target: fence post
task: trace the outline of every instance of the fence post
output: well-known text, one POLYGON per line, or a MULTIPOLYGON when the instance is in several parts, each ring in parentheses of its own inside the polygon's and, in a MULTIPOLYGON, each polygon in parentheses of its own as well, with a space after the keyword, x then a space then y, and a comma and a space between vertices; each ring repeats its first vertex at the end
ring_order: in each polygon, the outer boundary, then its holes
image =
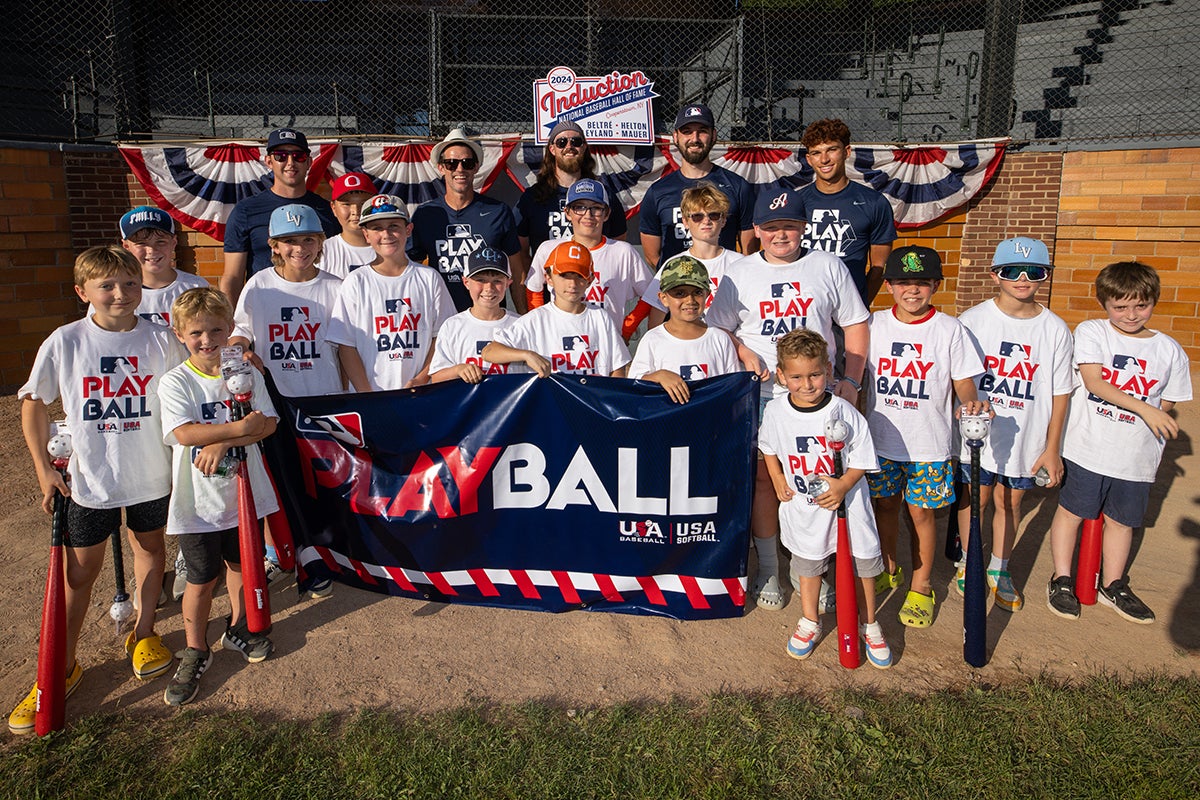
POLYGON ((1018 29, 1021 13, 1021 0, 989 0, 987 6, 976 135, 981 138, 1004 136, 1009 132, 1015 77, 1015 55, 1018 29))

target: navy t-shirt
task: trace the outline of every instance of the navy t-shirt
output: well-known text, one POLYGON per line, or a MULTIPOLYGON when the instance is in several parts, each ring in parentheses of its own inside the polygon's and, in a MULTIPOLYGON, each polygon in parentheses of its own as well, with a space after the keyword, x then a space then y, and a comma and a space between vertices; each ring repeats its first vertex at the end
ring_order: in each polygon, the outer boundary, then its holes
POLYGON ((273 211, 282 206, 295 203, 309 206, 315 210, 321 220, 327 238, 341 234, 341 227, 333 213, 329 202, 314 192, 308 192, 300 199, 283 198, 268 189, 236 203, 227 223, 224 241, 224 253, 249 253, 246 275, 246 280, 259 271, 271 267, 271 252, 268 243, 269 220, 273 211))
POLYGON ((731 205, 726 223, 719 236, 719 243, 728 250, 736 250, 739 231, 752 229, 755 198, 754 191, 745 179, 719 166, 714 166, 708 175, 699 179, 686 179, 678 169, 651 184, 641 204, 640 233, 661 237, 661 249, 658 267, 671 257, 691 248, 691 237, 682 222, 680 207, 682 193, 701 181, 708 181, 725 194, 731 205))
POLYGON ((813 183, 805 186, 799 194, 808 224, 802 242, 803 247, 810 250, 822 250, 840 257, 846 265, 861 296, 865 299, 870 245, 890 244, 897 238, 891 206, 881 194, 872 188, 851 181, 843 190, 831 194, 821 193, 813 183))
MULTIPOLYGON (((535 253, 539 245, 550 239, 570 238, 573 230, 565 212, 567 188, 559 187, 558 196, 540 204, 534 198, 534 188, 527 189, 521 196, 516 205, 517 234, 529 238, 531 251, 535 253)), ((627 219, 619 199, 610 193, 610 214, 603 228, 603 234, 613 239, 627 234, 627 219)))
POLYGON ((511 256, 519 251, 515 220, 511 209, 502 202, 476 194, 472 202, 460 211, 452 209, 440 198, 426 202, 417 208, 413 215, 413 229, 408 248, 408 257, 419 262, 428 258, 428 264, 440 273, 458 310, 462 311, 471 307, 472 303, 468 292, 462 283, 469 254, 485 246, 496 247, 511 256))

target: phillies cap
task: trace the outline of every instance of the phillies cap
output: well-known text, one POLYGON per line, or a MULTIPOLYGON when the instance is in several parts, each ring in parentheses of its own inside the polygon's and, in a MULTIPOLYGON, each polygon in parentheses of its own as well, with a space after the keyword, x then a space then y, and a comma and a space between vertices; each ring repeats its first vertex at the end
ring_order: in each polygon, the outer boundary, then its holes
POLYGON ((1027 237, 1015 237, 1002 241, 997 245, 992 261, 992 268, 1014 265, 1031 265, 1052 267, 1047 246, 1038 240, 1027 237))
POLYGON ((491 271, 501 273, 506 276, 511 276, 508 256, 504 252, 496 248, 485 246, 470 253, 468 257, 465 277, 473 277, 479 273, 491 271))
POLYGON ((397 196, 386 194, 378 194, 363 203, 360 210, 359 225, 363 226, 368 222, 391 219, 401 219, 407 222, 411 220, 405 202, 397 196))
POLYGON ((149 206, 139 206, 125 213, 119 221, 120 232, 123 239, 130 239, 136 232, 145 228, 151 228, 171 234, 175 234, 175 227, 173 219, 163 210, 149 206))
POLYGON ((757 198, 754 212, 753 223, 759 225, 778 220, 786 220, 803 221, 805 217, 805 212, 798 192, 786 187, 777 185, 761 187, 757 198))
POLYGON ((711 110, 705 105, 701 104, 692 104, 684 107, 678 111, 674 126, 674 130, 678 130, 688 124, 693 123, 699 123, 713 129, 715 125, 714 117, 711 110))
POLYGON ((580 200, 590 200, 605 206, 609 204, 607 194, 603 185, 597 180, 583 178, 576 181, 568 188, 566 202, 568 206, 580 200))
POLYGON ((582 136, 584 132, 577 122, 570 120, 562 120, 557 122, 550 132, 548 141, 552 142, 560 135, 566 133, 578 133, 582 136))
POLYGON ((355 192, 362 192, 373 195, 378 191, 369 175, 359 172, 348 172, 332 181, 331 185, 332 189, 331 198, 336 201, 344 194, 355 192))
POLYGON ((665 292, 680 286, 690 286, 711 292, 711 286, 707 270, 703 262, 689 255, 684 254, 673 257, 664 264, 660 280, 660 290, 665 292))
POLYGON ((920 246, 906 246, 893 250, 888 256, 882 278, 889 281, 902 280, 941 280, 943 276, 941 259, 937 252, 931 248, 920 246))
POLYGON ((299 204, 288 204, 275 209, 271 214, 268 233, 269 238, 282 238, 292 236, 310 234, 324 234, 322 225, 316 211, 307 205, 299 204))
POLYGON ((554 274, 576 273, 590 279, 593 274, 593 263, 591 253, 587 247, 574 241, 565 241, 556 246, 551 252, 546 262, 546 268, 554 274))
POLYGON ((478 142, 468 139, 464 129, 460 127, 451 130, 442 141, 433 147, 431 155, 431 161, 436 166, 440 164, 444 150, 452 146, 464 146, 470 149, 478 162, 482 163, 484 156, 483 148, 478 142))
POLYGON ((305 134, 294 129, 288 128, 280 128, 271 132, 268 137, 266 149, 268 152, 282 145, 293 145, 305 150, 310 149, 305 134))

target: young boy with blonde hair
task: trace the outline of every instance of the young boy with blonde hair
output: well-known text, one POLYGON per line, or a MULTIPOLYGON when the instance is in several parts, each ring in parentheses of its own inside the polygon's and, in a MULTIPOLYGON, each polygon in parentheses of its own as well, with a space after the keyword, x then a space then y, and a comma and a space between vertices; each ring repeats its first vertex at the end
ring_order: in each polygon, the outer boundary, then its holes
POLYGON ((861 582, 863 622, 859 633, 865 640, 868 663, 883 670, 892 665, 891 653, 875 614, 875 580, 883 570, 879 540, 863 475, 877 470, 876 457, 866 419, 849 403, 827 391, 832 369, 826 341, 817 333, 801 328, 782 336, 777 345, 777 377, 788 393, 767 404, 759 433, 759 448, 778 500, 783 544, 792 554, 792 570, 798 574, 802 615, 786 647, 790 657, 808 659, 822 633, 818 606, 822 577, 829 569, 837 548, 837 510, 844 501, 856 572, 861 582), (850 429, 844 451, 844 468, 841 477, 834 477, 833 451, 828 444, 826 422, 840 419, 850 429))
MULTIPOLYGON (((173 657, 154 630, 156 604, 161 590, 165 556, 163 533, 171 488, 169 452, 163 444, 158 388, 161 377, 183 358, 170 329, 144 321, 135 313, 141 299, 141 268, 135 257, 118 246, 97 246, 84 251, 76 260, 74 274, 76 295, 94 307, 93 315, 54 330, 39 349, 28 382, 17 391, 22 403, 22 429, 36 471, 44 510, 50 514, 55 491, 67 496, 66 567, 66 688, 68 695, 77 688, 84 670, 76 659, 76 644, 88 611, 92 589, 102 567, 108 539, 120 530, 123 508, 133 554, 139 600, 136 624, 125 643, 135 676, 145 680, 169 671, 173 657), (51 435, 47 406, 61 398, 73 448, 66 484, 53 466, 46 446, 51 435)), ((16 734, 33 731, 38 691, 36 685, 9 715, 9 729, 16 734)))

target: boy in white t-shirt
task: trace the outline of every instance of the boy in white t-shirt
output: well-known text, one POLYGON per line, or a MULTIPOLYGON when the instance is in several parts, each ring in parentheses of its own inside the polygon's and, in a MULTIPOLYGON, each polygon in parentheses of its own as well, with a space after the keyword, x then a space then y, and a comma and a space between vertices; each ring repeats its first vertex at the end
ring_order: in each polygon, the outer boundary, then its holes
POLYGON ((442 326, 437 339, 433 359, 430 365, 431 382, 443 382, 457 378, 469 383, 479 383, 488 375, 509 373, 511 364, 492 364, 483 359, 482 353, 487 344, 494 340, 497 332, 515 323, 520 317, 500 305, 512 281, 508 256, 498 249, 486 246, 472 252, 468 257, 463 283, 472 300, 472 307, 448 319, 442 326))
MULTIPOLYGON (((844 377, 834 380, 834 393, 853 404, 857 401, 868 345, 867 317, 868 313, 842 260, 824 251, 804 252, 802 245, 805 213, 797 191, 781 187, 778 191, 761 191, 755 206, 755 230, 763 248, 730 264, 706 315, 708 325, 725 330, 734 338, 742 364, 761 377, 760 418, 767 402, 787 392, 774 381, 777 341, 788 332, 801 327, 816 331, 829 343, 830 363, 843 363, 834 349, 834 323, 844 330, 844 377)), ((751 523, 759 569, 751 595, 760 609, 781 610, 786 602, 778 575, 778 500, 764 465, 760 462, 756 478, 751 523)))
POLYGON ((952 399, 957 396, 962 414, 989 413, 989 403, 979 400, 973 379, 985 369, 959 320, 935 310, 930 302, 942 279, 941 257, 929 247, 909 246, 891 251, 884 270, 885 286, 896 302, 891 309, 872 313, 870 320, 870 345, 867 371, 870 385, 866 412, 881 471, 868 476, 886 569, 879 577, 877 592, 900 586, 903 576, 896 562, 900 514, 906 504, 913 526, 911 587, 898 615, 905 626, 924 628, 932 624, 935 599, 931 579, 936 541, 935 510, 951 505, 955 501, 953 455, 958 449, 952 442, 952 399))
POLYGON ((375 252, 366 239, 360 224, 360 212, 362 204, 376 194, 377 190, 370 176, 360 172, 347 172, 331 182, 331 207, 343 230, 340 234, 326 239, 323 244, 320 268, 344 280, 353 271, 372 262, 375 258, 375 252))
MULTIPOLYGON (((161 376, 183 359, 180 347, 168 329, 145 321, 135 313, 141 298, 141 272, 136 258, 118 246, 97 246, 84 251, 76 260, 74 274, 76 295, 95 309, 94 315, 57 328, 39 348, 28 382, 17 391, 22 403, 22 428, 37 474, 44 511, 51 513, 56 490, 67 497, 65 608, 66 612, 65 662, 67 695, 77 688, 84 669, 75 659, 78 637, 88 613, 92 588, 102 568, 108 540, 120 530, 122 508, 133 554, 139 600, 136 624, 125 643, 136 678, 148 679, 169 671, 173 657, 154 630, 156 604, 161 590, 165 563, 164 532, 171 485, 169 452, 163 444, 158 389, 161 376), (73 448, 68 467, 69 485, 52 465, 47 446, 51 433, 47 406, 61 398, 73 448)), ((9 729, 16 734, 34 730, 38 691, 37 684, 9 715, 9 729)))
MULTIPOLYGON (((711 293, 705 305, 706 310, 711 303, 729 264, 742 258, 742 254, 719 245, 719 238, 728 219, 730 204, 728 197, 709 181, 701 181, 683 192, 680 205, 682 223, 691 237, 692 246, 684 253, 701 262, 706 269, 711 283, 711 293)), ((669 310, 659 296, 663 268, 652 278, 641 300, 648 305, 648 327, 652 329, 662 324, 669 310)))
POLYGON ((875 617, 875 582, 883 567, 878 536, 863 475, 878 468, 867 422, 850 403, 825 391, 832 369, 826 342, 818 333, 802 328, 787 333, 778 343, 777 377, 788 393, 768 403, 759 432, 759 448, 780 504, 779 516, 784 544, 792 554, 792 571, 798 575, 802 615, 786 647, 789 655, 798 659, 808 659, 821 635, 818 603, 822 580, 837 549, 837 510, 844 501, 851 546, 862 595, 860 635, 865 639, 868 663, 883 670, 891 666, 893 656, 875 617), (848 427, 842 475, 834 478, 834 452, 827 439, 826 422, 839 419, 848 427), (810 480, 819 474, 821 481, 810 480))
MULTIPOLYGON (((1024 236, 1000 241, 993 256, 991 278, 997 289, 996 297, 967 310, 959 318, 984 362, 985 372, 975 379, 979 395, 990 402, 995 415, 988 438, 980 452, 980 509, 994 502, 991 560, 986 569, 987 582, 999 607, 1012 612, 1022 609, 1024 600, 1011 578, 1007 565, 1014 544, 1024 492, 1035 485, 1035 476, 1040 474, 1043 486, 1059 486, 1063 473, 1061 446, 1069 398, 1075 382, 1072 366, 1072 338, 1067 324, 1037 301, 1037 290, 1052 273, 1047 247, 1039 241, 1024 236)), ((959 529, 965 551, 970 528, 970 452, 964 441, 960 453, 959 529)), ((961 595, 965 587, 965 562, 956 568, 955 588, 961 595)))
POLYGON ((738 371, 742 368, 732 341, 724 331, 710 328, 704 323, 704 311, 711 294, 710 277, 703 263, 690 255, 681 254, 666 261, 661 271, 659 302, 670 311, 670 317, 664 325, 651 329, 640 340, 629 370, 629 378, 658 382, 675 403, 686 403, 690 396, 688 382, 738 371))
POLYGON ((533 309, 510 326, 498 332, 495 340, 486 346, 481 354, 486 361, 502 364, 521 362, 541 377, 548 377, 552 372, 619 377, 625 377, 630 358, 628 350, 611 316, 604 310, 589 305, 584 298, 594 279, 591 253, 585 245, 569 240, 558 243, 550 252, 545 262, 546 277, 554 296, 553 302, 533 309))
POLYGON ((166 327, 170 326, 170 311, 174 299, 189 289, 210 286, 209 280, 194 274, 178 271, 175 265, 176 237, 174 220, 163 210, 148 206, 141 206, 124 213, 119 222, 123 247, 137 259, 141 267, 142 283, 142 299, 136 311, 143 319, 166 327))
POLYGON ((1073 556, 1081 520, 1104 516, 1102 570, 1097 600, 1128 620, 1148 625, 1156 615, 1130 590, 1126 569, 1131 549, 1133 528, 1143 525, 1151 485, 1156 476, 1166 440, 1179 434, 1178 422, 1169 415, 1176 403, 1193 399, 1188 356, 1173 338, 1147 327, 1162 289, 1155 269, 1139 262, 1119 262, 1104 267, 1095 279, 1096 295, 1108 318, 1083 321, 1075 330, 1074 362, 1081 382, 1071 397, 1063 449, 1066 473, 1059 495, 1059 507, 1051 524, 1050 539, 1055 571, 1048 586, 1048 605, 1056 615, 1073 619, 1081 614, 1072 576, 1073 556))
MULTIPOLYGON (((572 241, 587 247, 592 259, 592 280, 582 299, 588 306, 605 310, 619 329, 632 305, 641 297, 651 278, 650 270, 637 249, 625 242, 605 237, 602 230, 611 210, 606 190, 599 181, 583 178, 573 183, 567 192, 565 212, 572 226, 572 237, 565 239, 548 240, 538 247, 525 282, 527 303, 531 309, 545 304, 543 291, 547 285, 545 266, 550 253, 562 242, 572 241)), ((627 342, 632 331, 622 331, 622 336, 627 342)))
POLYGON ((379 194, 364 202, 359 216, 360 224, 376 255, 373 262, 351 274, 343 284, 333 312, 328 339, 339 346, 339 358, 344 372, 356 392, 366 392, 406 388, 429 383, 429 369, 441 324, 455 314, 453 302, 440 275, 433 269, 410 260, 405 249, 412 227, 406 206, 398 196, 379 194))
POLYGON ((259 371, 252 370, 251 412, 238 422, 230 419, 231 394, 221 375, 221 352, 234 328, 233 310, 226 296, 214 288, 201 288, 184 293, 175 301, 172 314, 174 333, 187 349, 190 357, 163 377, 159 389, 163 415, 163 440, 172 447, 173 489, 166 532, 176 538, 187 566, 187 584, 181 601, 186 642, 178 669, 164 691, 164 703, 175 707, 190 702, 198 692, 200 678, 212 661, 207 634, 215 584, 223 571, 232 612, 221 640, 223 648, 236 651, 251 664, 264 660, 274 648, 267 636, 250 632, 244 617, 236 474, 224 474, 222 462, 233 448, 243 448, 256 512, 260 520, 279 509, 259 448, 253 445, 275 432, 277 416, 259 371))

